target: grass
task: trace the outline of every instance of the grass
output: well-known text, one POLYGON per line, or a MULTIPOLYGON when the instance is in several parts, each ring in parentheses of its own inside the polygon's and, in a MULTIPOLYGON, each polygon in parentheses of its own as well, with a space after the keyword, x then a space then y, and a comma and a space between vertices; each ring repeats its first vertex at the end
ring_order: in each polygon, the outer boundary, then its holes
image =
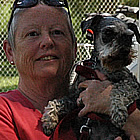
POLYGON ((10 90, 16 89, 17 88, 18 80, 18 76, 16 77, 6 77, 0 76, 0 92, 4 92, 10 90))

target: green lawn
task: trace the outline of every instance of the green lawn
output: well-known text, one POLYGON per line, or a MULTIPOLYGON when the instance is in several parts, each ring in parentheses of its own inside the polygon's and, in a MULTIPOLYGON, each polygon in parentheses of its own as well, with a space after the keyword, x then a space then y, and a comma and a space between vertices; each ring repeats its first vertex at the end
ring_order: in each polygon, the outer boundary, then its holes
POLYGON ((18 80, 18 76, 16 77, 4 77, 0 76, 0 92, 2 92, 10 90, 17 88, 18 80))

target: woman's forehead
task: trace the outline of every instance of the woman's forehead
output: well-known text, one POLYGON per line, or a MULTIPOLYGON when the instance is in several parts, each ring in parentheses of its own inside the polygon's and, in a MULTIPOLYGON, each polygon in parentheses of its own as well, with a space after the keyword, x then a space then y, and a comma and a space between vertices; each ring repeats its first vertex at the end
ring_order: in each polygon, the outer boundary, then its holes
POLYGON ((18 30, 22 31, 23 30, 27 28, 31 29, 29 28, 31 27, 32 29, 32 26, 37 27, 37 26, 40 27, 51 28, 52 26, 52 28, 56 26, 57 27, 61 27, 68 31, 69 30, 68 27, 69 29, 68 19, 66 15, 63 11, 61 7, 61 10, 60 8, 56 8, 51 6, 43 5, 38 5, 38 6, 30 8, 26 9, 28 10, 24 9, 26 10, 19 16, 17 26, 18 30))
POLYGON ((28 20, 29 18, 30 22, 33 21, 39 22, 41 19, 41 21, 45 21, 49 22, 49 21, 61 23, 62 22, 67 22, 67 18, 65 13, 64 12, 62 8, 57 8, 52 6, 42 5, 37 5, 37 6, 30 8, 29 8, 22 13, 20 20, 28 20))

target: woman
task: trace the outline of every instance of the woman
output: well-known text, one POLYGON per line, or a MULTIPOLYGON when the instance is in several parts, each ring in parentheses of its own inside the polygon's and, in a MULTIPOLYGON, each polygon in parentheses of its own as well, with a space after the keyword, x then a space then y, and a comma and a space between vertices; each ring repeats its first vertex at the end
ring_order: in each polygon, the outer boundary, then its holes
MULTIPOLYGON (((36 140, 40 139, 43 140, 52 139, 56 139, 52 136, 47 136, 43 133, 42 124, 40 120, 42 116, 43 111, 49 100, 53 100, 55 98, 60 98, 63 96, 68 94, 69 74, 72 65, 75 57, 75 39, 71 23, 68 15, 66 11, 61 6, 68 8, 65 0, 64 6, 56 0, 50 1, 45 0, 43 1, 39 1, 25 0, 21 1, 16 0, 14 5, 14 9, 9 23, 8 34, 8 40, 4 40, 4 50, 8 59, 11 64, 16 66, 19 73, 19 81, 18 88, 19 89, 0 94, 0 136, 0 140, 16 140, 20 139, 25 140, 36 140)), ((86 101, 82 101, 86 104, 86 101)), ((67 131, 71 134, 71 131, 67 131)))
MULTIPOLYGON (((69 72, 73 63, 75 56, 74 48, 75 44, 74 35, 70 21, 66 12, 63 7, 50 6, 46 3, 45 5, 42 1, 30 7, 28 4, 25 8, 20 8, 20 4, 18 8, 14 9, 14 13, 12 17, 11 22, 9 25, 8 40, 4 41, 4 49, 9 62, 13 65, 16 65, 17 69, 19 73, 19 80, 18 89, 7 93, 2 93, 0 98, 1 102, 0 106, 1 110, 0 117, 0 127, 2 131, 0 133, 0 139, 8 139, 12 140, 21 139, 27 139, 31 140, 39 139, 43 140, 49 139, 43 132, 40 120, 41 119, 44 108, 49 100, 53 100, 55 98, 59 98, 67 94, 68 94, 69 72)), ((25 0, 22 4, 27 4, 32 1, 25 0)), ((22 2, 16 1, 14 5, 16 6, 22 2)), ((56 5, 59 6, 58 1, 56 1, 56 5)))

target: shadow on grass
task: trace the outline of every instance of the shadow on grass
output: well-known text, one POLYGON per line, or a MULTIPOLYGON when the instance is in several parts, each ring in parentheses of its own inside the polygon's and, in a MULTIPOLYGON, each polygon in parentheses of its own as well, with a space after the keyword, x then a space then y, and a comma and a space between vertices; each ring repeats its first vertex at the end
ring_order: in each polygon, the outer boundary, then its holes
POLYGON ((11 86, 7 86, 1 87, 0 92, 5 92, 10 90, 17 89, 17 85, 13 85, 11 86))

